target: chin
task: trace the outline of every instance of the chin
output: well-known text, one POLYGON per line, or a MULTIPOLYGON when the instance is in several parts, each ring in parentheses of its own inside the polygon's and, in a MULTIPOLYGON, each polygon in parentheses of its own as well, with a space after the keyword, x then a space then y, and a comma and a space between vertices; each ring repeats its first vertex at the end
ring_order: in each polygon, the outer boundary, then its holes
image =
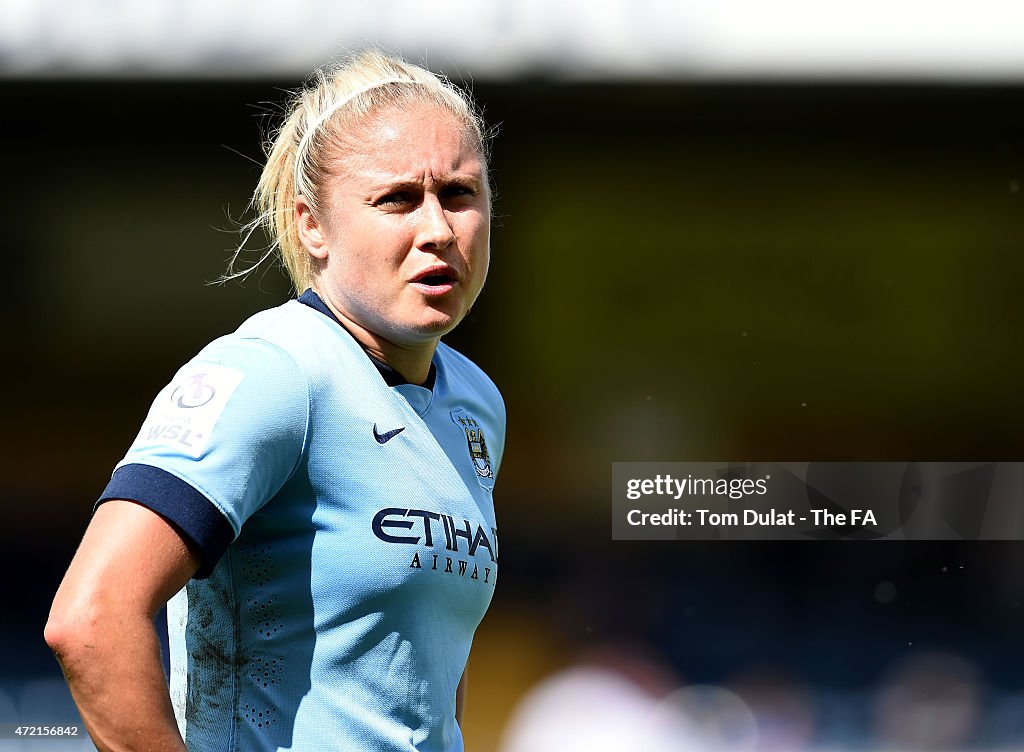
POLYGON ((455 329, 461 319, 446 315, 436 315, 428 317, 422 317, 414 322, 409 322, 393 327, 394 339, 395 343, 404 341, 409 344, 420 343, 438 339, 455 329))
POLYGON ((421 313, 413 327, 424 335, 437 337, 447 334, 457 327, 468 311, 453 312, 438 308, 429 308, 421 313))
POLYGON ((457 319, 452 317, 446 317, 443 321, 439 320, 425 324, 419 329, 420 333, 427 337, 440 337, 446 335, 456 328, 461 319, 457 319))

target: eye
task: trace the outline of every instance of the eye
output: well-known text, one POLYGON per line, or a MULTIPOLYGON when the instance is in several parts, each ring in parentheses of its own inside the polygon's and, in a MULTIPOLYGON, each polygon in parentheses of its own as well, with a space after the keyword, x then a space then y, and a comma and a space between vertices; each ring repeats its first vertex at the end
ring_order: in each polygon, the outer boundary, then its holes
POLYGON ((457 183, 446 185, 440 194, 443 199, 455 200, 474 197, 477 193, 476 189, 468 185, 457 183))
POLYGON ((394 191, 379 198, 374 202, 376 206, 399 206, 407 204, 412 201, 412 194, 407 191, 394 191))

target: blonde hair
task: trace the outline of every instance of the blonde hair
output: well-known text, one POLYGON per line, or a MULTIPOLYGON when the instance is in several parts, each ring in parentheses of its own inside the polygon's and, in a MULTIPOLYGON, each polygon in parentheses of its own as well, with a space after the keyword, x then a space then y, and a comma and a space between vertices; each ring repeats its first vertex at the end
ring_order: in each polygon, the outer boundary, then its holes
POLYGON ((315 275, 313 260, 299 239, 295 208, 296 196, 303 196, 315 214, 319 214, 323 203, 323 188, 330 175, 330 165, 344 148, 357 149, 357 141, 345 137, 360 122, 368 116, 388 108, 427 104, 451 113, 465 127, 466 135, 474 141, 486 166, 488 136, 482 117, 469 95, 441 76, 394 56, 371 49, 339 63, 315 71, 300 90, 294 93, 287 105, 283 122, 265 144, 266 162, 251 201, 257 216, 243 228, 242 247, 258 228, 264 228, 271 242, 258 262, 238 272, 235 268, 241 248, 233 256, 224 280, 245 276, 275 253, 279 254, 296 290, 300 292, 312 285, 315 275))

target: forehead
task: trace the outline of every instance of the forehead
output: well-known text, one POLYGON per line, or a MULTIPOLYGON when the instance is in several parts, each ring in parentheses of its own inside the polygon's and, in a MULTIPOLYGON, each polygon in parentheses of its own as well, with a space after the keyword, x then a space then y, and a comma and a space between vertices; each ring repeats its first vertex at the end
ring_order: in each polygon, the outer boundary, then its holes
POLYGON ((445 176, 462 175, 482 176, 484 168, 479 142, 470 127, 449 111, 432 105, 421 105, 406 108, 391 107, 370 115, 353 127, 337 161, 341 171, 350 179, 373 182, 397 179, 440 179, 445 176))

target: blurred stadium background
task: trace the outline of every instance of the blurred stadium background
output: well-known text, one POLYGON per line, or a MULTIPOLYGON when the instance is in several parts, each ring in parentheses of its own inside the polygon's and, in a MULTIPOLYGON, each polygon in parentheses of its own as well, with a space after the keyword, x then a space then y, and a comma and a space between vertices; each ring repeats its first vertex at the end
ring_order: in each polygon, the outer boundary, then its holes
MULTIPOLYGON (((471 751, 1024 749, 1024 545, 1018 542, 626 543, 610 541, 609 489, 612 460, 1022 460, 1022 319, 1024 272, 1024 9, 1010 2, 631 2, 390 3, 0 0, 0 154, 6 170, 3 375, 0 723, 71 721, 75 712, 41 634, 49 602, 87 522, 93 499, 130 442, 156 390, 205 342, 290 294, 276 269, 224 287, 206 285, 222 271, 259 168, 261 131, 284 90, 341 50, 375 42, 471 85, 499 132, 492 164, 498 192, 492 276, 481 302, 451 341, 480 362, 503 388, 510 412, 508 449, 496 497, 502 538, 501 584, 474 646, 466 738, 471 751)), ((2 749, 38 749, 38 743, 0 741, 2 749)))

